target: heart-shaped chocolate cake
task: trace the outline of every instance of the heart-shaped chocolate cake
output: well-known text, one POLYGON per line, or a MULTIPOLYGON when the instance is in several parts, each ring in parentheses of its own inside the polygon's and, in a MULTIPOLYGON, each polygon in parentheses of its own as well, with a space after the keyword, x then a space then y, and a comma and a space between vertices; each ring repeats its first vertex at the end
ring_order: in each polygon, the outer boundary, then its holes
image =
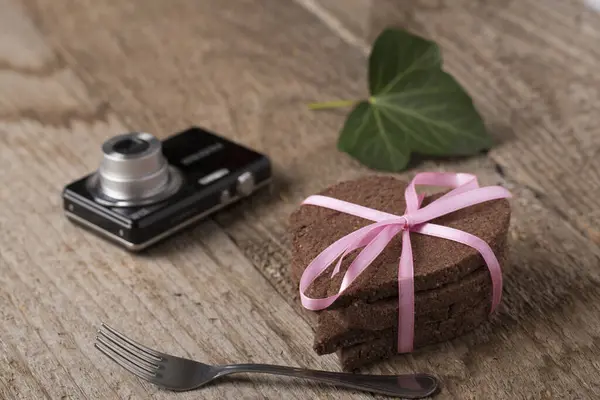
MULTIPOLYGON (((415 317, 414 346, 419 347, 453 338, 474 328, 487 319, 490 311, 492 286, 489 272, 479 252, 473 248, 451 240, 411 233, 414 267, 415 317)), ((348 371, 397 353, 398 312, 398 262, 401 252, 401 235, 397 235, 383 251, 328 309, 314 313, 315 329, 314 349, 319 354, 338 353, 342 367, 348 371)), ((302 205, 290 218, 293 248, 291 275, 296 286, 309 263, 326 248, 337 240, 373 222, 346 213, 313 205, 302 205)), ((510 206, 506 199, 488 201, 462 209, 436 219, 430 222, 473 234, 487 243, 503 266, 510 215, 510 206)), ((400 216, 404 214, 406 206, 404 195, 407 184, 392 177, 370 176, 337 184, 325 190, 320 194, 400 216)), ((340 272, 331 278, 332 266, 316 279, 306 292, 310 297, 321 298, 337 293, 346 270, 360 249, 344 259, 340 272)), ((443 192, 424 197, 423 207, 442 196, 443 192)))

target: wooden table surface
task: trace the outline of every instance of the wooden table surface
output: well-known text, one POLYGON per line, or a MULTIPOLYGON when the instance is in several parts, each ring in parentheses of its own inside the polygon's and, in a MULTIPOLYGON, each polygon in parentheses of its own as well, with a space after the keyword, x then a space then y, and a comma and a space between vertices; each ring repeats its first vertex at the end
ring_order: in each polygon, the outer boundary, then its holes
POLYGON ((298 305, 296 290, 287 279, 290 253, 286 219, 303 198, 334 182, 371 173, 334 146, 346 111, 309 112, 305 104, 316 101, 365 97, 366 57, 371 42, 384 26, 397 25, 436 40, 442 47, 446 67, 472 95, 498 145, 486 155, 459 160, 424 161, 400 176, 408 178, 423 170, 467 171, 478 174, 483 184, 502 184, 512 191, 513 220, 510 235, 512 270, 506 274, 504 304, 489 324, 464 337, 385 362, 366 370, 375 373, 430 371, 444 379, 439 399, 588 399, 600 397, 600 14, 573 0, 425 0, 406 2, 390 0, 254 0, 186 1, 0 0, 0 399, 158 398, 163 399, 229 398, 258 399, 365 399, 373 396, 313 384, 263 377, 223 381, 202 391, 174 394, 142 382, 101 356, 93 346, 96 328, 102 320, 162 351, 211 362, 267 362, 339 370, 335 356, 318 357, 311 349, 312 331, 298 305), (66 221, 62 213, 60 193, 64 184, 97 168, 103 140, 124 131, 143 130, 163 137, 196 123, 271 155, 277 176, 273 194, 257 196, 140 255, 129 254, 66 221))

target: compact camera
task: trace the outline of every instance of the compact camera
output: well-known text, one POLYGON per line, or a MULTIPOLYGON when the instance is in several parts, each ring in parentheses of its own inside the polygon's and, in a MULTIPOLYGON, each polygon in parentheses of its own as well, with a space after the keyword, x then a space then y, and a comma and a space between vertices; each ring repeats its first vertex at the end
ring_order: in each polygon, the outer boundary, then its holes
POLYGON ((73 221, 84 226, 132 251, 141 250, 177 232, 228 205, 252 194, 261 187, 268 186, 271 180, 271 162, 266 156, 198 127, 193 127, 161 141, 150 134, 137 132, 120 135, 111 138, 102 145, 103 158, 98 170, 65 186, 63 193, 63 203, 66 216, 73 221))

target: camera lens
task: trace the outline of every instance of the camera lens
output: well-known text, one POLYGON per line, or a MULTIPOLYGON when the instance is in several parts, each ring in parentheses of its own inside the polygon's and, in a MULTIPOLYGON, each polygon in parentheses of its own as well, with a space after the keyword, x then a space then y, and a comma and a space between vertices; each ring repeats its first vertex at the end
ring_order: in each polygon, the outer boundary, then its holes
POLYGON ((102 147, 103 157, 99 170, 89 180, 88 187, 98 201, 115 206, 135 206, 157 202, 163 200, 177 191, 182 183, 182 178, 175 168, 169 165, 162 152, 162 144, 158 139, 148 133, 140 132, 135 132, 113 137, 105 142, 102 147))
POLYGON ((128 137, 120 140, 116 142, 113 146, 113 151, 125 155, 131 155, 144 152, 150 147, 149 143, 145 141, 138 138, 132 137, 128 137))

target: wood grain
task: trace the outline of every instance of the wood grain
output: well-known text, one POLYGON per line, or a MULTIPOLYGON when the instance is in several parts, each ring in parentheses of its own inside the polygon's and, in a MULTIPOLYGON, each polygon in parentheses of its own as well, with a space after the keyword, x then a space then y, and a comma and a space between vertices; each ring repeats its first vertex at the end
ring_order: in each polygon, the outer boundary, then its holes
MULTIPOLYGON (((284 2, 275 0, 205 2, 109 1, 25 0, 26 12, 15 3, 3 0, 3 34, 0 38, 0 84, 1 146, 0 173, 2 180, 0 287, 1 315, 0 342, 6 362, 0 364, 0 397, 167 397, 171 395, 135 380, 99 357, 91 347, 94 327, 100 319, 116 322, 126 332, 170 352, 214 362, 247 360, 298 364, 318 368, 338 369, 333 357, 318 358, 310 351, 312 336, 287 275, 289 256, 286 218, 303 198, 337 181, 370 173, 334 147, 345 112, 307 112, 306 102, 365 96, 365 51, 359 40, 369 43, 383 26, 394 22, 436 39, 443 49, 447 67, 472 93, 499 144, 490 154, 465 160, 427 160, 401 176, 408 178, 420 170, 458 170, 478 173, 483 184, 505 184, 512 192, 511 265, 501 312, 474 334, 372 367, 372 372, 431 371, 443 377, 444 388, 438 399, 593 398, 600 395, 597 379, 600 348, 600 252, 593 224, 598 211, 597 117, 594 112, 598 27, 598 16, 582 11, 577 2, 429 1, 402 2, 353 0, 351 6, 338 0, 284 2), (60 213, 58 192, 64 183, 96 167, 101 140, 127 129, 148 130, 162 137, 191 124, 200 124, 271 155, 277 173, 274 193, 258 196, 141 256, 126 255, 66 222, 60 213), (340 24, 324 21, 318 5, 340 24), (216 343, 208 339, 210 334, 222 337, 216 343)), ((313 386, 279 384, 271 380, 229 382, 188 396, 223 398, 345 398, 348 394, 313 386)))

